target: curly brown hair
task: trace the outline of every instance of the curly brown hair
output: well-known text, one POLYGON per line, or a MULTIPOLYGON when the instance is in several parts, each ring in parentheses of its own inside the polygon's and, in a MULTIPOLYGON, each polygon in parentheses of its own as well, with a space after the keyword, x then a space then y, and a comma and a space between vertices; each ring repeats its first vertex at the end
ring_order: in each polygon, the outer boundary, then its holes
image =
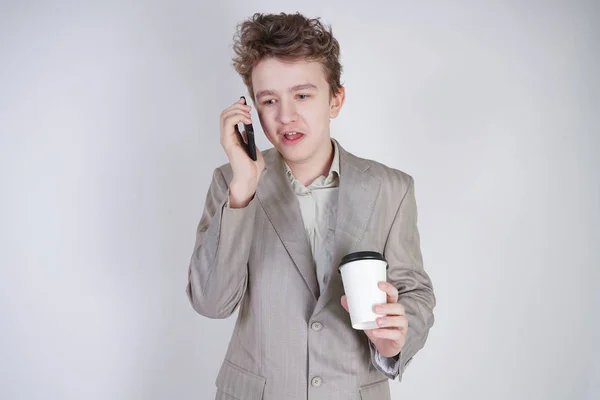
POLYGON ((253 67, 264 58, 273 57, 288 61, 304 60, 321 62, 330 89, 330 97, 336 94, 342 86, 340 80, 342 71, 342 67, 339 60, 340 48, 339 44, 332 34, 331 25, 327 28, 320 22, 320 18, 309 19, 299 13, 291 14, 282 13, 278 14, 267 14, 255 13, 252 17, 239 24, 235 35, 233 48, 236 55, 233 59, 233 65, 235 69, 241 76, 253 101, 255 100, 251 76, 253 67))

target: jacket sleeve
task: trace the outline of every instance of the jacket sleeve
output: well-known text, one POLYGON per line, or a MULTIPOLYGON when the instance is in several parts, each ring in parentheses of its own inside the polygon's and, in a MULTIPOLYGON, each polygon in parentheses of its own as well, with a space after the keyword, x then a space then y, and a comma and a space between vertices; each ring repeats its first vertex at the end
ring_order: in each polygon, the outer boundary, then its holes
POLYGON ((385 357, 379 353, 374 344, 369 340, 368 341, 370 347, 371 359, 372 364, 382 373, 390 379, 394 379, 399 376, 400 364, 400 357, 399 355, 392 357, 385 357))
POLYGON ((193 308, 200 314, 209 318, 226 318, 234 312, 244 295, 247 287, 248 262, 252 239, 257 200, 255 196, 245 208, 229 208, 229 187, 221 170, 216 168, 206 198, 204 209, 197 230, 195 243, 189 266, 188 281, 186 292, 193 308))
POLYGON ((417 223, 417 209, 414 188, 414 180, 409 175, 407 187, 391 227, 390 233, 384 251, 384 255, 389 264, 388 279, 399 291, 398 302, 404 306, 408 320, 408 328, 405 344, 398 356, 387 358, 382 356, 370 342, 372 362, 379 370, 391 379, 397 378, 401 381, 403 372, 408 364, 420 349, 424 347, 430 330, 434 322, 433 310, 436 304, 432 283, 424 269, 417 223))

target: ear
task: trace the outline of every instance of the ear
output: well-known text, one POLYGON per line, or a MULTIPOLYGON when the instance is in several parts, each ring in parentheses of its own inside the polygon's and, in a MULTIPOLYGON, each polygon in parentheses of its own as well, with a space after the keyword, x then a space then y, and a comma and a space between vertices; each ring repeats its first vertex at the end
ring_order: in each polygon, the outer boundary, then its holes
POLYGON ((340 112, 345 100, 345 89, 342 85, 335 95, 331 97, 330 104, 330 118, 336 118, 340 112))

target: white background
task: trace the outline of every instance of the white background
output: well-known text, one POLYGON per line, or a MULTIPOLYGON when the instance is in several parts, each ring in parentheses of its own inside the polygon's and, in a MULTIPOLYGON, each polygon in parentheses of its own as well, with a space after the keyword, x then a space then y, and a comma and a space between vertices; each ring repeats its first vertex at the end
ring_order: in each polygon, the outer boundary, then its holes
MULTIPOLYGON (((402 383, 391 382, 393 399, 571 400, 600 398, 599 304, 600 180, 599 72, 600 4, 593 1, 439 1, 435 2, 247 1, 113 2, 2 2, 0 17, 0 399, 210 399, 214 393, 214 381, 236 319, 209 320, 194 313, 184 293, 189 259, 213 168, 227 161, 219 143, 219 113, 247 92, 230 64, 235 24, 255 12, 299 11, 331 25, 341 44, 347 102, 331 132, 348 151, 408 172, 415 177, 423 254, 437 294, 436 322, 427 344, 407 370, 402 383)), ((257 124, 259 149, 271 147, 257 124)))

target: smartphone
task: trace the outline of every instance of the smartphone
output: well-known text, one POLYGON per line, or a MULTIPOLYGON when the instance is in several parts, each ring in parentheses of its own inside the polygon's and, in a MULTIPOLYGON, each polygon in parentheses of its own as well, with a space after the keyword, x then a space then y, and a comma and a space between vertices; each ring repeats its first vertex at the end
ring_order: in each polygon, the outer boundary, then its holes
MULTIPOLYGON (((247 141, 246 150, 249 156, 253 161, 257 161, 256 149, 255 145, 254 132, 252 124, 247 124, 243 123, 246 135, 247 141)), ((244 104, 247 104, 246 98, 243 96, 240 97, 244 99, 244 104)))

